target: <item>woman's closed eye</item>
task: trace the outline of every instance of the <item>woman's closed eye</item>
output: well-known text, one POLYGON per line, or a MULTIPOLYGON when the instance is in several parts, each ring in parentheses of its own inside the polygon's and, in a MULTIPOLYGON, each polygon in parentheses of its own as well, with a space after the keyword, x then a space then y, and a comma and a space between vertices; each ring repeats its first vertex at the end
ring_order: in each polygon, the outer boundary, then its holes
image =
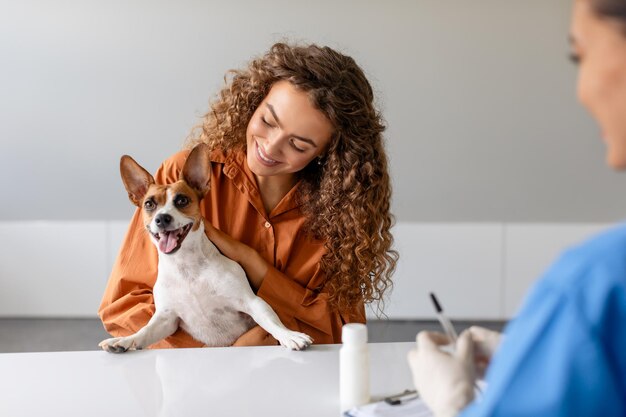
POLYGON ((306 152, 307 149, 304 149, 300 147, 296 144, 296 139, 292 138, 291 138, 289 142, 290 142, 291 146, 298 152, 302 152, 300 153, 306 152))
MULTIPOLYGON (((295 138, 290 138, 289 142, 293 149, 301 153, 305 152, 309 149, 306 149, 300 146, 296 143, 299 140, 295 138)), ((263 124, 270 128, 275 128, 275 126, 266 119, 265 116, 261 116, 261 120, 263 124)))
POLYGON ((267 126, 272 128, 275 127, 275 126, 269 123, 263 115, 261 118, 261 119, 264 125, 265 124, 267 126))

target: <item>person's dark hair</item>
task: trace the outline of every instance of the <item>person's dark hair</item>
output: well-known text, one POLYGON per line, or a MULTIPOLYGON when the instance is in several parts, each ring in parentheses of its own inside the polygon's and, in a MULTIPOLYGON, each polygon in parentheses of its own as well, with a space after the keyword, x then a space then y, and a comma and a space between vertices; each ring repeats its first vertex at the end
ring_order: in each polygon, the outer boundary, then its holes
POLYGON ((245 149, 247 125, 255 110, 276 82, 285 80, 308 95, 315 107, 326 115, 334 127, 334 133, 326 153, 319 162, 315 160, 299 173, 302 186, 299 190, 307 220, 307 227, 310 234, 325 241, 326 252, 321 261, 321 267, 327 278, 323 288, 329 293, 329 303, 335 309, 346 311, 363 302, 383 301, 383 295, 392 285, 391 277, 396 265, 399 253, 392 249, 393 238, 390 231, 394 219, 390 211, 391 187, 382 133, 385 128, 381 115, 375 107, 373 91, 363 72, 353 59, 330 48, 315 45, 295 46, 278 42, 264 55, 251 61, 246 68, 230 71, 224 87, 199 126, 190 135, 187 146, 191 147, 200 142, 209 144, 210 148, 227 152, 237 149, 245 149))
POLYGON ((625 34, 626 32, 626 1, 622 0, 590 0, 591 5, 594 11, 600 16, 615 19, 619 21, 625 26, 625 34))

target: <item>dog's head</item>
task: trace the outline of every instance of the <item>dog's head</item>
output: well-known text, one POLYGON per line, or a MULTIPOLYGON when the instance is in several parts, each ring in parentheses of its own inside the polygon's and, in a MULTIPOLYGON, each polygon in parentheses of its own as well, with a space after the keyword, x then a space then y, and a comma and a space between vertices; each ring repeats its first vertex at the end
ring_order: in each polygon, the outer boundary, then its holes
POLYGON ((174 183, 166 185, 158 185, 150 174, 128 155, 122 157, 120 163, 120 169, 123 182, 131 201, 142 210, 144 224, 150 235, 153 242, 162 254, 173 254, 178 250, 191 230, 196 231, 202 222, 199 203, 208 191, 210 184, 210 166, 208 146, 203 143, 195 147, 187 158, 182 173, 182 179, 174 183))

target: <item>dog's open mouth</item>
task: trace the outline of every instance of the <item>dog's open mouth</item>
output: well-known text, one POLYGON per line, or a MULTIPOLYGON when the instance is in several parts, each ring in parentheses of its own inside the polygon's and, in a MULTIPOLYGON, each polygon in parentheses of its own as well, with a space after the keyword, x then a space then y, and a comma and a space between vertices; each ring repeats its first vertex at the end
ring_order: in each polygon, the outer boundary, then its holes
POLYGON ((165 254, 171 254, 177 251, 180 247, 182 243, 191 229, 193 222, 178 229, 165 231, 160 231, 157 233, 151 233, 157 242, 158 247, 161 252, 165 254))

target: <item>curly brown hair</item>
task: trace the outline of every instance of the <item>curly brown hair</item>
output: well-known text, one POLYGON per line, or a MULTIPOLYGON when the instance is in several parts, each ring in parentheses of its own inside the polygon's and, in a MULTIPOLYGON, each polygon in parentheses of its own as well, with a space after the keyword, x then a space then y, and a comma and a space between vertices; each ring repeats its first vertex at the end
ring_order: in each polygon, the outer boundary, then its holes
POLYGON ((397 263, 398 253, 392 249, 393 238, 390 232, 394 220, 390 210, 391 188, 382 133, 385 129, 381 115, 375 107, 373 90, 361 69, 353 59, 330 48, 315 45, 301 46, 277 43, 264 55, 251 61, 246 69, 229 71, 225 78, 226 86, 220 91, 218 99, 211 103, 210 110, 188 138, 187 147, 192 147, 201 142, 207 143, 211 149, 220 149, 225 152, 235 149, 245 149, 247 126, 254 112, 276 82, 286 80, 301 91, 306 92, 314 106, 326 115, 334 127, 334 135, 321 164, 314 161, 297 174, 303 179, 300 190, 309 233, 325 241, 326 252, 321 261, 321 267, 327 277, 323 290, 328 291, 330 307, 345 312, 358 303, 377 301, 378 311, 382 312, 384 293, 392 287, 391 277, 397 263))

